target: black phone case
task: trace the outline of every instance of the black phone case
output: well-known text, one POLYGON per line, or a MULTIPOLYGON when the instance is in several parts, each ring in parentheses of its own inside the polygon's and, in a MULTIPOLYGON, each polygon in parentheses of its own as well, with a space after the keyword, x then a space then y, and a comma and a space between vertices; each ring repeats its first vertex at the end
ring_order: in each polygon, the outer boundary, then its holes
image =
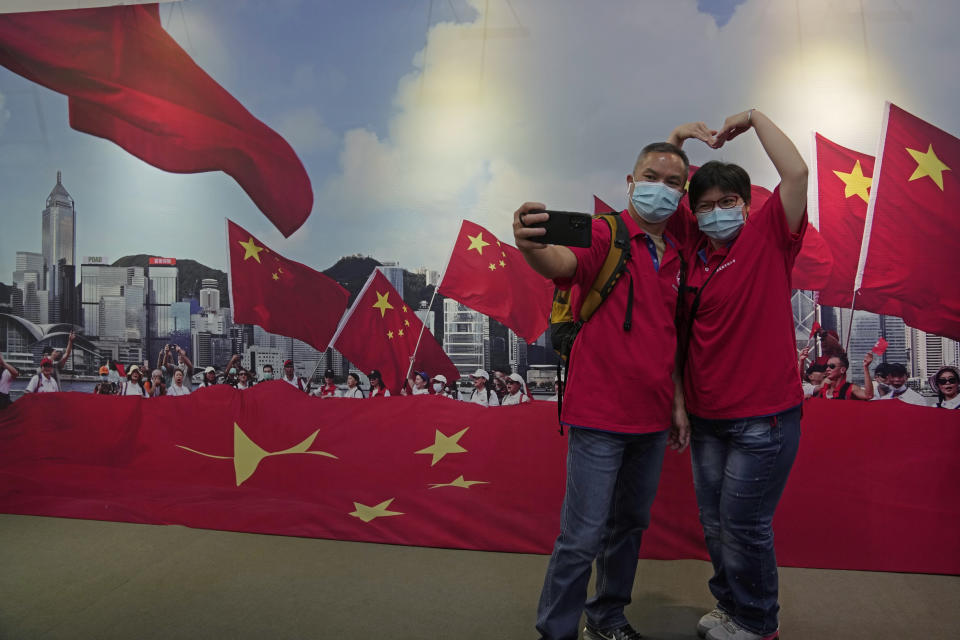
POLYGON ((583 213, 546 210, 530 210, 527 214, 542 213, 548 213, 551 217, 545 222, 526 225, 534 228, 541 227, 547 230, 545 235, 529 239, 544 244, 552 244, 586 248, 591 246, 592 238, 592 215, 583 213))

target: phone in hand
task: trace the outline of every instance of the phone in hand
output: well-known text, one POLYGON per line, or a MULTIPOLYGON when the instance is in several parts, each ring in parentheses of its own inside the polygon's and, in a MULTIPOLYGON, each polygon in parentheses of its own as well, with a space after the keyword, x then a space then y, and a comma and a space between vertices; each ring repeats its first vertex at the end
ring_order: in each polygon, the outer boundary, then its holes
POLYGON ((541 227, 547 229, 544 235, 529 238, 530 240, 541 243, 577 247, 590 247, 592 239, 592 215, 584 213, 546 210, 529 210, 526 214, 548 213, 549 217, 548 221, 526 225, 533 228, 541 227))

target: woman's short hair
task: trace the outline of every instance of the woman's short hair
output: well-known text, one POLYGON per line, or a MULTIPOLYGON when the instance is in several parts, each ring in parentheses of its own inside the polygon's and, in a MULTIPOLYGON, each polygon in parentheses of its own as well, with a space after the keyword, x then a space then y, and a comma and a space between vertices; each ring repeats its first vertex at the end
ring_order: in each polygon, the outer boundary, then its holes
POLYGON ((719 187, 722 191, 736 193, 749 205, 751 197, 751 184, 749 176, 745 170, 736 164, 713 161, 709 161, 702 166, 694 173, 689 182, 689 198, 691 210, 695 209, 700 198, 705 192, 714 187, 719 187))
POLYGON ((849 369, 849 361, 846 353, 842 352, 841 353, 835 354, 830 356, 830 359, 836 358, 836 359, 840 360, 843 367, 849 369))

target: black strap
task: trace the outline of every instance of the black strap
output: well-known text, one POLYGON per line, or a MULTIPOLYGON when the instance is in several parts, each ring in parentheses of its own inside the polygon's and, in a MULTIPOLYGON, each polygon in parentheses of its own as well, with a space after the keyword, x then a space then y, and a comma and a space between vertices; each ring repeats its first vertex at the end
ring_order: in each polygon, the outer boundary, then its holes
MULTIPOLYGON (((685 273, 681 278, 681 285, 678 294, 678 306, 684 304, 684 297, 686 292, 692 292, 694 297, 684 322, 680 321, 683 326, 682 335, 678 325, 678 336, 680 340, 678 347, 678 361, 679 373, 682 379, 686 365, 694 321, 698 312, 703 291, 723 264, 723 260, 713 269, 700 287, 689 287, 685 285, 686 280, 685 273)), ((681 311, 678 309, 677 317, 679 321, 681 311)), ((686 271, 686 265, 681 264, 682 268, 686 271)))
POLYGON ((633 294, 633 286, 632 275, 628 271, 629 281, 629 285, 625 316, 623 327, 624 331, 630 331, 632 324, 632 311, 634 295, 633 294))

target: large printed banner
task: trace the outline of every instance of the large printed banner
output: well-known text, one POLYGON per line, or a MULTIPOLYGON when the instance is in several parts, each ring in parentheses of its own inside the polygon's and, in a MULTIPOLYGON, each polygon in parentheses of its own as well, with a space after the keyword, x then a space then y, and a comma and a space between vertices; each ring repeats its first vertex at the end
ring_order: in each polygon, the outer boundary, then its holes
MULTIPOLYGON (((225 386, 199 390, 186 397, 121 398, 69 393, 25 396, 0 415, 0 512, 71 517, 424 546, 549 554, 559 529, 566 442, 556 431, 556 404, 546 402, 492 409, 432 396, 402 397, 372 401, 310 398, 281 382, 270 382, 242 392, 225 386)), ((778 563, 787 566, 960 574, 960 490, 955 473, 960 445, 960 412, 904 405, 894 402, 873 403, 810 401, 805 405, 801 449, 775 521, 778 563)), ((642 557, 663 559, 706 558, 692 484, 689 456, 668 451, 651 526, 644 539, 642 557)))

